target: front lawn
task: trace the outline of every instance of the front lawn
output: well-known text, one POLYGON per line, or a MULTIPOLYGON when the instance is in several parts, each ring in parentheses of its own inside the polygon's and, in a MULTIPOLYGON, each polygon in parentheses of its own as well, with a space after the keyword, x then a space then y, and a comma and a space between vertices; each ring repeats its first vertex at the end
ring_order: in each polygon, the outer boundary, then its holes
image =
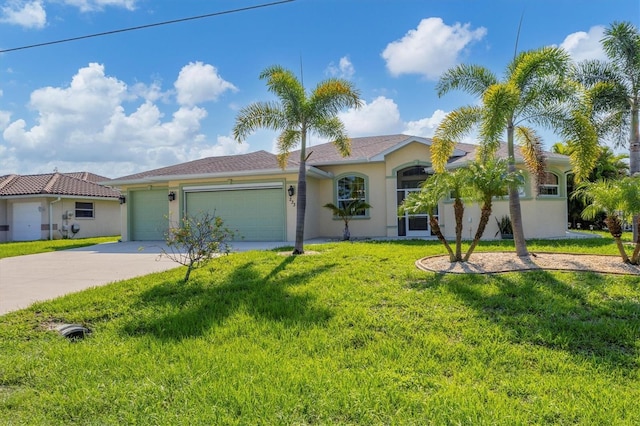
MULTIPOLYGON (((260 424, 462 424, 466 425, 567 424, 640 424, 640 290, 637 277, 543 271, 494 275, 441 275, 419 271, 413 264, 420 257, 444 253, 438 242, 384 242, 336 243, 305 247, 319 253, 291 258, 272 251, 231 254, 194 273, 189 284, 181 284, 182 268, 99 287, 5 315, 0 322, 0 417, 5 424, 195 425, 260 424), (87 339, 72 344, 48 328, 60 323, 82 323, 94 331, 87 339)), ((530 250, 616 253, 612 241, 602 240, 532 241, 530 250)), ((478 250, 502 250, 510 246, 507 242, 483 243, 478 250)))
POLYGON ((44 240, 24 242, 12 242, 0 243, 0 259, 8 257, 18 256, 48 252, 63 250, 88 246, 102 243, 119 241, 120 236, 111 236, 109 237, 99 237, 79 239, 70 239, 44 240))

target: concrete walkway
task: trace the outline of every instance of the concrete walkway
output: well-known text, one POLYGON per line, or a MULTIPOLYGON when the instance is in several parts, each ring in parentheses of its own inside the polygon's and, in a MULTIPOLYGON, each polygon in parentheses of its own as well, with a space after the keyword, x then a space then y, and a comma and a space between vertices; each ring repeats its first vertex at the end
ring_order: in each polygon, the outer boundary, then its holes
MULTIPOLYGON (((68 250, 0 259, 0 315, 30 306, 34 302, 47 300, 89 288, 148 274, 175 268, 181 266, 165 257, 160 257, 161 249, 165 247, 163 242, 114 242, 68 250)), ((232 245, 233 251, 264 250, 293 245, 285 242, 237 242, 232 245)))

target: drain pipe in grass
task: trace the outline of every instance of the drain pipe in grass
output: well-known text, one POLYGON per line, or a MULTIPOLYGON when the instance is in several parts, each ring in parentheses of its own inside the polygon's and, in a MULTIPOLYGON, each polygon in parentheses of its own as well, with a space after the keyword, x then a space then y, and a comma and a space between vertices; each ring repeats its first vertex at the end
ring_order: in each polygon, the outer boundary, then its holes
POLYGON ((49 236, 50 240, 53 240, 53 204, 58 202, 61 201, 61 197, 58 197, 57 199, 51 202, 50 201, 49 216, 49 236))

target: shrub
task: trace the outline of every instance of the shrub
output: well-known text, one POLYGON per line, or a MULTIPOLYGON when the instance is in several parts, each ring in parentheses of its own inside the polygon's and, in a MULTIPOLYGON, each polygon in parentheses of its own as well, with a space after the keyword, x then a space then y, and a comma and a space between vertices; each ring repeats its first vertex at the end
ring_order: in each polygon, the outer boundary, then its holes
POLYGON ((170 226, 165 233, 165 241, 167 249, 162 248, 162 254, 171 260, 188 267, 183 282, 187 282, 193 270, 203 266, 221 254, 228 254, 231 250, 230 242, 236 234, 224 226, 223 220, 214 213, 204 212, 193 216, 186 214, 181 220, 179 226, 170 226))

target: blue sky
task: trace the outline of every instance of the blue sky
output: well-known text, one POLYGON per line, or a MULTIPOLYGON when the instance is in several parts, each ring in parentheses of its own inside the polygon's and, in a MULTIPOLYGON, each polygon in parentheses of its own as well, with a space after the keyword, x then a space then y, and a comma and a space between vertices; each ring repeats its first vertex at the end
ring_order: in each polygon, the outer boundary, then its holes
MULTIPOLYGON (((258 76, 263 69, 277 63, 301 75, 308 89, 327 77, 338 76, 353 81, 365 102, 364 108, 340 114, 351 137, 400 133, 430 137, 447 111, 476 101, 463 93, 454 91, 438 99, 434 87, 441 72, 461 62, 483 65, 500 75, 513 56, 518 24, 523 15, 518 50, 527 50, 549 45, 563 46, 576 60, 604 57, 599 44, 604 28, 616 21, 640 22, 640 2, 636 0, 297 0, 287 3, 113 35, 0 54, 0 175, 14 173, 25 174, 88 171, 114 178, 128 174, 205 157, 274 149, 275 133, 259 130, 241 145, 232 140, 231 132, 238 110, 252 102, 273 99, 258 76)), ((0 50, 269 3, 257 0, 0 0, 0 50)), ((547 147, 558 141, 552 133, 542 132, 547 147)), ((311 144, 325 142, 314 138, 311 144)))

